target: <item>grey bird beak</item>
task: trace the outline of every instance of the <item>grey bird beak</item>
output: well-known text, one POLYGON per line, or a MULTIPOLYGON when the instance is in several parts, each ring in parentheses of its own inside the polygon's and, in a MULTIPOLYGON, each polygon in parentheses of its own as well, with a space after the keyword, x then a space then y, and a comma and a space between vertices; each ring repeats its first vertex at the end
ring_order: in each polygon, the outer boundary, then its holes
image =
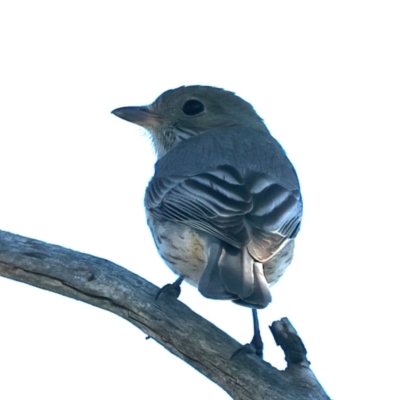
POLYGON ((111 113, 118 117, 141 126, 145 128, 155 128, 160 126, 163 122, 163 118, 159 115, 150 110, 150 108, 145 106, 141 107, 128 106, 115 109, 111 113))

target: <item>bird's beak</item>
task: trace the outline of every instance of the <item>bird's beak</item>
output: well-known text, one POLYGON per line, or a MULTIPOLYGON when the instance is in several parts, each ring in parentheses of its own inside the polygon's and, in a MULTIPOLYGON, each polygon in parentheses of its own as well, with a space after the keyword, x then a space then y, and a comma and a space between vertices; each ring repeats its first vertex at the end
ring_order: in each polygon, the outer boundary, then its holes
POLYGON ((162 124, 163 120, 161 116, 150 109, 150 106, 145 106, 139 107, 129 106, 115 109, 111 113, 125 120, 136 124, 141 126, 145 128, 157 128, 162 124))

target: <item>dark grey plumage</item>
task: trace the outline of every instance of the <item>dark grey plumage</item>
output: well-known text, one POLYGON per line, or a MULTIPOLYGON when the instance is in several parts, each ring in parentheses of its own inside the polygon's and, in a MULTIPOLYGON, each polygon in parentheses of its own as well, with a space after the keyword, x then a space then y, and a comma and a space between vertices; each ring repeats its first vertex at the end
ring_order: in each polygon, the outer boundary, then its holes
POLYGON ((149 226, 160 254, 172 270, 196 286, 204 296, 217 299, 231 299, 239 304, 255 308, 263 308, 270 302, 271 298, 268 286, 278 280, 292 260, 295 237, 299 231, 302 214, 302 202, 298 180, 294 169, 278 142, 272 137, 261 119, 255 112, 251 105, 232 93, 212 87, 200 86, 189 86, 168 91, 161 95, 152 105, 145 107, 125 107, 113 111, 117 116, 145 127, 151 134, 158 156, 154 175, 146 191, 145 204, 149 226))

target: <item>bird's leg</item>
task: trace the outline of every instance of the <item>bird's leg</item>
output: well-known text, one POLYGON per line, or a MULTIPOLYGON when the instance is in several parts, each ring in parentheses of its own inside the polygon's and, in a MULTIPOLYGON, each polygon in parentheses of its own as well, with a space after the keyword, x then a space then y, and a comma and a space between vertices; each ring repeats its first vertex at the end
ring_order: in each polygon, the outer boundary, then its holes
POLYGON ((155 298, 156 301, 161 294, 164 293, 177 299, 179 296, 181 291, 181 287, 180 286, 184 279, 184 275, 181 275, 174 283, 165 285, 159 290, 155 298))
POLYGON ((263 355, 263 343, 261 337, 259 326, 259 322, 258 318, 257 309, 252 309, 253 322, 254 334, 252 339, 250 343, 242 346, 234 352, 230 358, 231 360, 240 353, 255 354, 262 359, 263 355))
POLYGON ((259 322, 258 318, 257 309, 252 309, 254 333, 253 339, 251 340, 250 345, 254 348, 256 355, 260 357, 261 359, 263 356, 263 350, 264 344, 263 344, 260 332, 259 326, 259 322))

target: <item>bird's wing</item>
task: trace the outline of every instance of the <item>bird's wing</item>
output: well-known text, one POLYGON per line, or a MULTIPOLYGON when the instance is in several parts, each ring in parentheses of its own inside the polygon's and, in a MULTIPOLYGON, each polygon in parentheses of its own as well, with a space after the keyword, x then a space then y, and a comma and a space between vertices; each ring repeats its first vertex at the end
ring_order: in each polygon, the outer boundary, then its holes
MULTIPOLYGON (((253 144, 231 132, 225 135, 222 149, 218 140, 211 140, 203 135, 196 137, 197 141, 174 149, 161 159, 168 168, 156 168, 156 172, 146 192, 146 207, 157 218, 178 222, 208 233, 238 248, 248 245, 249 252, 257 260, 264 262, 274 255, 289 237, 294 237, 297 233, 301 217, 301 199, 298 184, 293 168, 280 147, 273 150, 282 152, 286 165, 279 165, 280 171, 273 171, 273 165, 261 161, 256 157, 277 158, 276 154, 269 155, 258 151, 263 148, 268 149, 262 141, 264 137, 256 137, 259 150, 255 149, 253 144), (291 189, 279 180, 283 169, 293 176, 294 182, 291 189), (248 149, 254 150, 248 155, 248 149)), ((289 177, 285 175, 285 179, 290 181, 289 177)), ((210 137, 215 139, 215 134, 210 137)))

